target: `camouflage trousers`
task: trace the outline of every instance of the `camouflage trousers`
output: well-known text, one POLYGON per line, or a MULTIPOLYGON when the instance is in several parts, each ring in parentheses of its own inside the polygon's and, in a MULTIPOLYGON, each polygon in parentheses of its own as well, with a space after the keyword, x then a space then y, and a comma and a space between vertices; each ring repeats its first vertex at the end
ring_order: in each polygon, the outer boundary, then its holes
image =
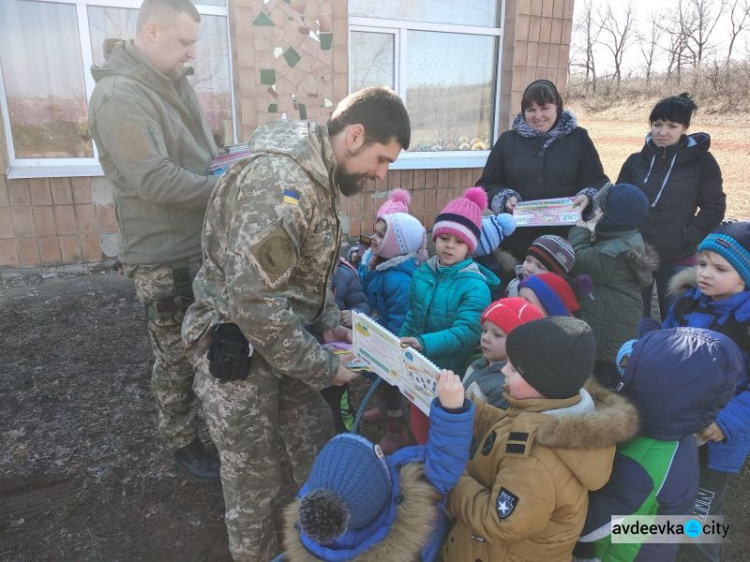
POLYGON ((274 375, 266 362, 256 353, 249 377, 244 381, 220 382, 210 374, 205 355, 197 359, 195 365, 196 376, 194 388, 201 401, 208 428, 221 459, 221 478, 226 511, 225 517, 231 553, 235 562, 265 562, 280 552, 283 510, 306 480, 316 455, 325 443, 334 435, 333 420, 330 409, 318 391, 296 379, 274 375))
MULTIPOLYGON (((149 337, 154 359, 151 380, 151 388, 157 404, 159 421, 159 432, 170 451, 189 445, 197 435, 195 416, 195 396, 193 390, 194 371, 186 354, 181 337, 181 326, 185 311, 177 310, 154 319, 149 314, 148 327, 149 337)), ((202 263, 199 257, 181 264, 124 265, 124 274, 134 280, 138 300, 146 306, 153 305, 157 300, 174 298, 185 291, 184 282, 174 280, 174 270, 187 268, 189 275, 188 290, 202 263)))

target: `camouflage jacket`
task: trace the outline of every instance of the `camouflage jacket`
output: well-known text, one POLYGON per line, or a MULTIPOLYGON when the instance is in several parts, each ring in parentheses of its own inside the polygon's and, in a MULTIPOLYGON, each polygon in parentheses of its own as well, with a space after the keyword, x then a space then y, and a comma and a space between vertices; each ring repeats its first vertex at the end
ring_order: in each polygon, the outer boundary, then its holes
POLYGON ((209 201, 202 238, 203 265, 194 282, 195 303, 188 310, 182 326, 183 338, 191 354, 203 354, 208 347, 213 326, 223 323, 235 323, 275 374, 303 379, 313 386, 321 388, 327 385, 338 369, 339 359, 324 350, 304 326, 309 326, 318 333, 339 325, 339 313, 329 286, 338 261, 337 247, 341 228, 338 204, 339 191, 333 180, 335 161, 326 129, 307 122, 277 121, 260 127, 250 139, 251 157, 234 165, 220 180, 209 201))

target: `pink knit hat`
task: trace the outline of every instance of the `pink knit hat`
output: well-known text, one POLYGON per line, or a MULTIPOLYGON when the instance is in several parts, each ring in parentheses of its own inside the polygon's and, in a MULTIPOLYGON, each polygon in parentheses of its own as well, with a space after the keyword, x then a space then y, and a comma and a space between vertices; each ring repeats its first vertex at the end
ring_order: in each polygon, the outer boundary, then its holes
POLYGON ((379 219, 388 214, 397 213, 409 213, 409 209, 408 206, 411 200, 410 194, 405 190, 401 188, 396 188, 390 193, 388 198, 381 206, 377 212, 376 217, 379 219))
POLYGON ((379 219, 386 223, 386 231, 382 241, 374 254, 386 260, 398 256, 412 254, 419 254, 422 249, 426 249, 426 230, 419 220, 407 213, 390 213, 379 219))
POLYGON ((467 244, 470 254, 474 252, 481 233, 482 213, 488 202, 485 190, 481 187, 471 187, 466 190, 463 196, 449 202, 436 218, 432 233, 433 242, 439 236, 443 234, 453 235, 467 244))

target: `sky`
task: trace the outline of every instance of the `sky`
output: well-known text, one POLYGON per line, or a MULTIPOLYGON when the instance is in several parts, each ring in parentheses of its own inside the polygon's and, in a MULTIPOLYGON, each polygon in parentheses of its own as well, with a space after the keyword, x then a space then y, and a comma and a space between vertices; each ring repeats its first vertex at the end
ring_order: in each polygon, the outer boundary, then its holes
MULTIPOLYGON (((658 16, 665 17, 677 4, 677 0, 631 0, 637 18, 636 29, 645 35, 649 35, 651 14, 655 12, 658 16)), ((725 14, 711 37, 711 41, 717 43, 717 52, 722 61, 726 56, 730 26, 729 19, 725 14)), ((595 59, 597 66, 597 73, 601 75, 612 71, 613 67, 611 60, 612 56, 606 48, 599 46, 595 52, 595 59)), ((638 44, 634 44, 626 52, 624 60, 625 72, 644 66, 642 55, 638 44)), ((745 49, 750 37, 750 32, 746 31, 744 37, 740 35, 734 48, 733 59, 744 58, 748 57, 745 49)), ((595 6, 606 7, 609 3, 617 10, 621 10, 628 4, 627 0, 593 0, 595 6)), ((585 0, 575 0, 574 13, 574 24, 579 21, 585 9, 585 0)), ((571 59, 576 60, 575 45, 583 46, 584 42, 574 28, 572 42, 571 59)), ((656 63, 658 68, 663 69, 667 65, 666 54, 662 52, 656 63)), ((714 13, 718 10, 721 0, 711 0, 712 9, 714 13)), ((571 71, 576 72, 575 68, 571 71)))

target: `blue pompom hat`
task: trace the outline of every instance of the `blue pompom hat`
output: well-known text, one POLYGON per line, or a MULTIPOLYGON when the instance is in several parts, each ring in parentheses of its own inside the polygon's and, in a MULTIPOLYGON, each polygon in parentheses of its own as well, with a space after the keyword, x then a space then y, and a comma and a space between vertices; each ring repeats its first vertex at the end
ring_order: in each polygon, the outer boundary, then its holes
POLYGON ((389 503, 391 497, 392 483, 386 459, 379 447, 360 435, 346 433, 335 436, 321 451, 316 458, 308 479, 300 494, 300 524, 303 531, 320 542, 327 542, 349 530, 359 529, 371 523, 389 503), (331 504, 337 504, 336 508, 339 512, 341 524, 337 530, 319 528, 329 526, 331 504))

